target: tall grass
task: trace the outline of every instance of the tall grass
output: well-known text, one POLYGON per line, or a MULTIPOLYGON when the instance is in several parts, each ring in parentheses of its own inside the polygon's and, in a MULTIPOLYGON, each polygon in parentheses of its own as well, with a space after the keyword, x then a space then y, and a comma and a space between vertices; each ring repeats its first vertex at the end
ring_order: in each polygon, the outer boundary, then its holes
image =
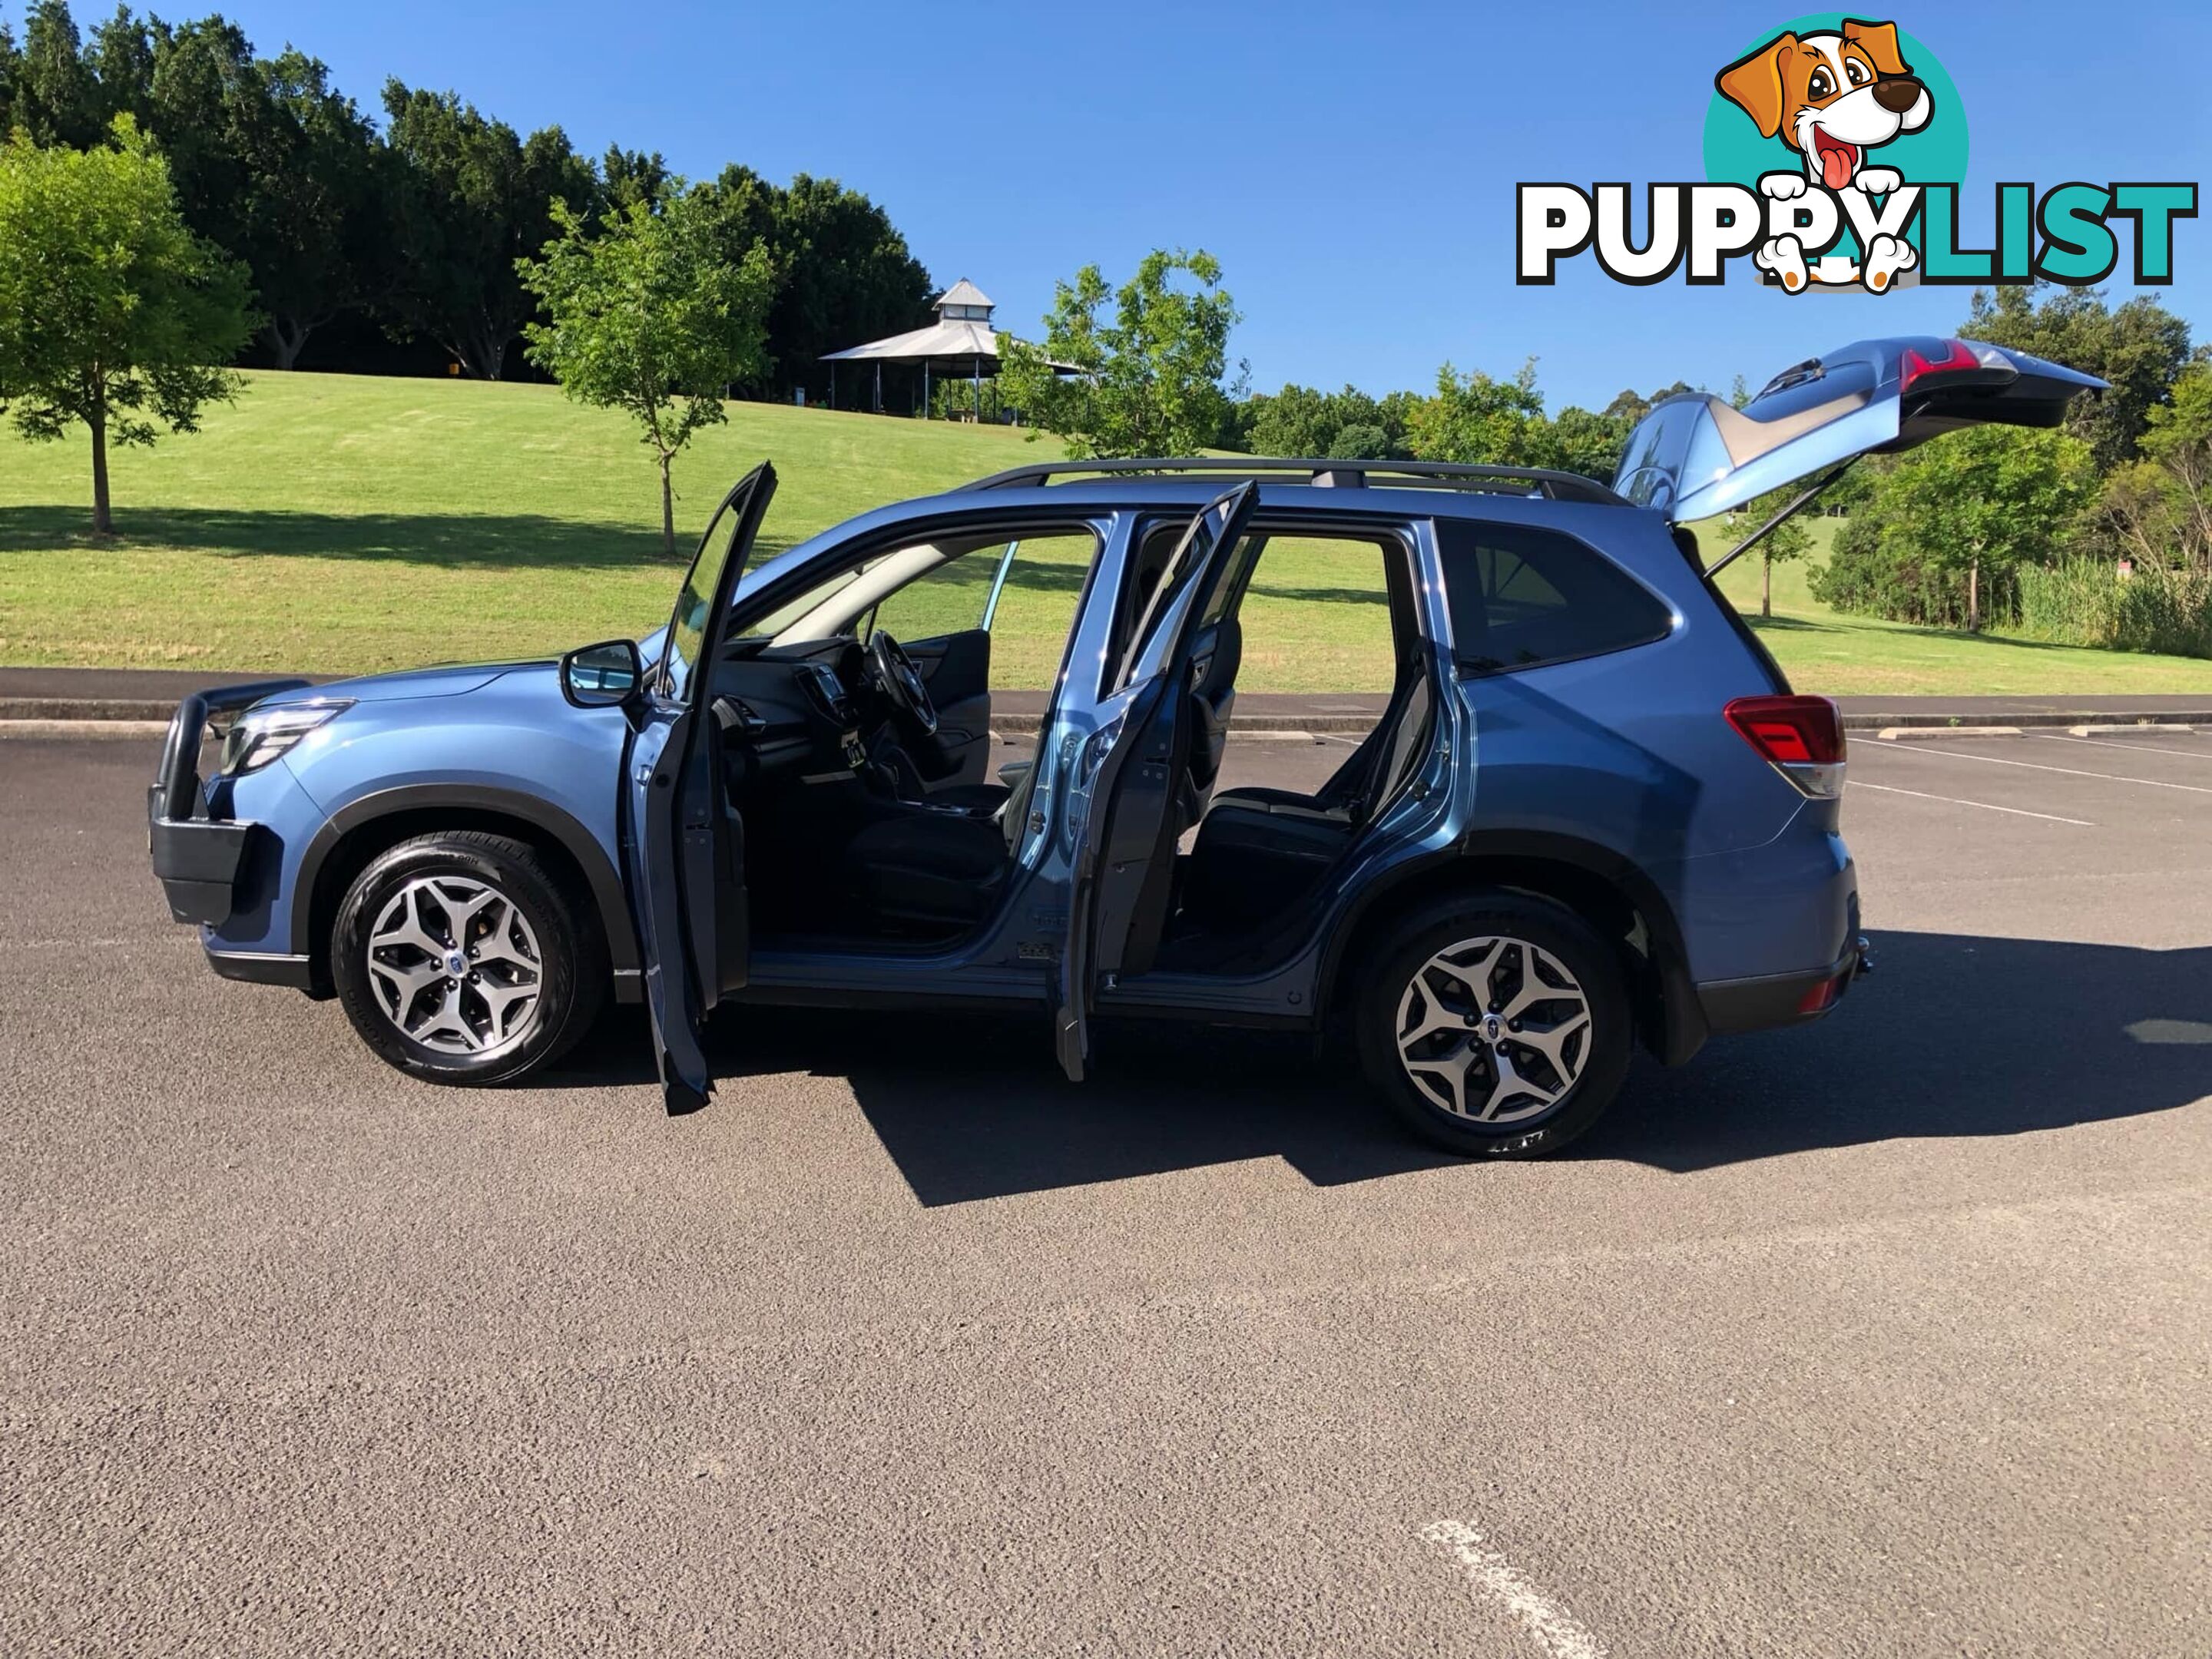
POLYGON ((2046 567, 2024 566, 2017 571, 2019 632, 2031 638, 2094 647, 2212 659, 2212 573, 2142 566, 2124 578, 2109 561, 2076 559, 2046 567))

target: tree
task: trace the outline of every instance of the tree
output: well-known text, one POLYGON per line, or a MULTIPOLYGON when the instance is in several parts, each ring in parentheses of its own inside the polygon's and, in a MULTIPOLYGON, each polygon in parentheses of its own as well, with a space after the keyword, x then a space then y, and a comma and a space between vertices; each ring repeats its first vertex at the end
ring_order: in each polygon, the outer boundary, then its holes
POLYGON ((365 305, 393 271, 385 252, 389 170, 381 161, 371 129, 352 100, 329 87, 326 65, 290 49, 254 66, 266 118, 262 143, 250 151, 246 234, 238 249, 253 270, 275 365, 293 369, 310 335, 343 313, 365 305))
POLYGON ((1813 573, 1814 593, 1838 609, 1978 630, 1987 615, 2009 613, 2014 602, 2014 574, 2021 563, 2049 563, 2062 552, 2097 486, 2088 443, 2063 432, 1978 425, 1941 437, 1905 455, 1878 474, 1863 504, 1838 533, 1827 568, 1813 573))
POLYGON ((0 142, 16 128, 27 132, 35 143, 81 148, 100 142, 103 133, 97 89, 81 50, 81 37, 64 0, 38 0, 28 9, 23 41, 18 50, 0 29, 0 142))
POLYGON ((627 150, 617 145, 610 145, 602 160, 600 167, 603 198, 611 207, 626 208, 635 203, 657 204, 665 192, 683 188, 684 181, 672 175, 661 153, 627 150))
POLYGON ((2185 368, 2173 381, 2167 403, 2152 408, 2139 445, 2143 459, 2117 469, 2106 477, 2095 517, 2100 533, 2117 550, 2142 565, 2178 567, 2212 574, 2212 362, 2199 361, 2185 368))
POLYGON ((1601 414, 1605 418, 1618 422, 1623 433, 1632 430, 1656 404, 1672 396, 1695 392, 1699 389, 1680 380, 1648 395, 1639 393, 1632 388, 1623 389, 1601 414))
POLYGON ((2154 409, 2166 400, 2172 381, 2190 356, 2190 326, 2148 295, 2140 295, 2113 309, 2098 290, 2006 286, 1974 292, 1962 335, 1997 343, 2094 374, 2111 383, 2111 390, 2098 397, 2076 398, 2069 408, 2066 429, 2090 445, 2096 468, 2106 471, 2135 458, 2154 409))
POLYGON ((780 283, 767 320, 774 391, 825 386, 824 353, 927 325, 933 288, 928 274, 881 206, 836 181, 800 173, 783 190, 770 188, 764 198, 770 218, 769 242, 780 283))
POLYGON ((1463 463, 1527 466, 1548 465, 1554 452, 1531 358, 1511 380, 1498 380, 1479 370, 1462 376, 1449 362, 1439 369, 1436 392, 1413 410, 1409 424, 1412 452, 1420 459, 1463 463))
POLYGON ((671 463, 698 428, 725 420, 721 395, 727 383, 759 370, 774 275, 765 250, 757 247, 737 265, 719 258, 710 201, 672 179, 664 185, 659 210, 642 198, 606 211, 596 233, 574 209, 556 202, 552 213, 559 234, 538 258, 518 261, 520 281, 538 299, 549 320, 526 325, 530 360, 558 379, 569 397, 588 405, 623 410, 637 421, 659 466, 665 551, 675 554, 671 463))
POLYGON ((89 78, 83 98, 104 122, 126 112, 160 145, 186 225, 248 266, 267 319, 269 351, 279 368, 291 368, 311 332, 337 314, 362 303, 386 275, 382 172, 374 132, 350 100, 330 88, 325 65, 294 50, 262 60, 241 30, 217 15, 176 26, 121 9, 92 31, 77 69, 89 78))
POLYGON ((94 532, 112 533, 107 446, 152 444, 158 423, 178 434, 196 431, 204 404, 234 397, 237 380, 225 368, 250 333, 246 272, 187 228, 178 209, 166 165, 126 116, 117 120, 114 148, 39 149, 21 136, 0 150, 0 407, 10 410, 26 438, 49 441, 81 422, 91 436, 94 532))
POLYGON ((1551 425, 1550 447, 1553 454, 1548 465, 1610 484, 1618 472, 1623 447, 1634 422, 1623 421, 1613 416, 1571 405, 1561 410, 1551 425))
POLYGON ((576 155, 560 127, 548 127, 523 138, 504 123, 489 119, 454 94, 411 90, 394 78, 384 88, 390 148, 406 165, 397 214, 402 271, 386 306, 392 322, 443 345, 470 373, 489 380, 500 378, 506 350, 531 313, 531 296, 521 283, 518 262, 537 252, 556 232, 552 207, 556 200, 577 213, 590 210, 598 185, 590 163, 576 155))
POLYGON ((1097 264, 1083 266, 1072 283, 1058 283, 1042 348, 998 333, 1003 392, 1032 425, 1062 437, 1070 458, 1190 455, 1214 442, 1224 428, 1231 402, 1224 386, 1228 336, 1240 316, 1221 283, 1220 264, 1208 252, 1155 250, 1145 257, 1129 282, 1111 294, 1097 264), (1054 362, 1073 366, 1078 375, 1062 380, 1053 367, 1054 362), (1103 322, 1099 315, 1110 296, 1115 307, 1113 322, 1103 322), (1170 281, 1178 272, 1190 279, 1182 286, 1170 281))
MULTIPOLYGON (((1773 565, 1802 556, 1811 550, 1812 537, 1801 513, 1780 523, 1756 544, 1762 562, 1760 615, 1764 618, 1771 618, 1771 580, 1773 565)), ((1798 488, 1793 485, 1761 495, 1724 516, 1722 526, 1724 537, 1731 545, 1751 535, 1798 494, 1798 488)))
POLYGON ((1326 392, 1290 383, 1276 393, 1253 397, 1241 407, 1235 425, 1253 453, 1277 456, 1376 459, 1406 456, 1404 420, 1408 401, 1405 394, 1394 394, 1393 400, 1379 400, 1348 385, 1339 392, 1326 392))

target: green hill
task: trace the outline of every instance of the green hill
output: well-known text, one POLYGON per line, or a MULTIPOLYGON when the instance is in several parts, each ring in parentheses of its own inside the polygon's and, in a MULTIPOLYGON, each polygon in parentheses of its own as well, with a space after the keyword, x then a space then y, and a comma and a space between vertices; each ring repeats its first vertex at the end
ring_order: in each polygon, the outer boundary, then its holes
MULTIPOLYGON (((82 441, 35 447, 0 434, 0 662, 342 672, 544 653, 657 623, 669 607, 675 574, 660 553, 654 471, 623 418, 571 405, 551 386, 255 373, 237 404, 210 413, 203 433, 112 458, 118 539, 99 546, 88 537, 88 464, 82 441)), ((763 537, 778 548, 868 508, 1060 452, 1008 429, 733 403, 728 425, 703 433, 678 468, 679 537, 692 538, 730 480, 764 456, 775 461, 781 482, 763 537)), ((1832 617, 1806 595, 1801 568, 1778 574, 1778 620, 1765 636, 1805 689, 1841 691, 2212 690, 2212 664, 2027 645, 1832 617)), ((1255 583, 1246 689, 1320 690, 1370 688, 1382 662, 1382 607, 1318 598, 1367 585, 1323 551, 1281 547, 1255 583)), ((994 678, 1009 687, 1046 684, 1060 641, 1021 626, 1026 606, 1002 616, 994 678)), ((1756 566, 1744 561, 1727 579, 1739 605, 1756 609, 1756 566)))

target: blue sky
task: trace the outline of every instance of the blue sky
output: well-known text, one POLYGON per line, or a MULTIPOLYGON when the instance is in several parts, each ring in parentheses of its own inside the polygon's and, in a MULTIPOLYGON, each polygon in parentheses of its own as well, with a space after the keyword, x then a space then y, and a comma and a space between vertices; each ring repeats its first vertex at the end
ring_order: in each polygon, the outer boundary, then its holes
MULTIPOLYGON (((1794 297, 1753 289, 1747 270, 1722 289, 1620 287, 1581 259, 1553 289, 1516 287, 1511 270, 1516 181, 1701 179, 1700 128, 1715 70, 1795 14, 1790 5, 1484 4, 1000 6, 983 4, 476 4, 383 0, 374 6, 219 0, 265 51, 291 40, 329 62, 340 85, 372 109, 384 76, 454 90, 522 129, 557 120, 582 149, 655 148, 693 176, 737 159, 780 179, 798 170, 837 177, 884 202, 939 282, 969 276, 1000 302, 1000 323, 1033 334, 1055 278, 1096 260, 1115 279, 1150 246, 1206 246, 1221 259, 1244 319, 1232 342, 1261 390, 1285 382, 1427 387, 1442 360, 1504 374, 1534 354, 1549 404, 1602 404, 1624 385, 1753 380, 1812 351, 1875 332, 1948 331, 1965 313, 1966 289, 1794 297)), ((2212 6, 2174 3, 1923 3, 1890 16, 1934 51, 1958 83, 1972 132, 1965 231, 1986 231, 1994 181, 2212 179, 2212 6)), ((2212 203, 2179 228, 2172 304, 2212 338, 2212 203)), ((203 4, 155 0, 164 15, 194 15, 203 4)))

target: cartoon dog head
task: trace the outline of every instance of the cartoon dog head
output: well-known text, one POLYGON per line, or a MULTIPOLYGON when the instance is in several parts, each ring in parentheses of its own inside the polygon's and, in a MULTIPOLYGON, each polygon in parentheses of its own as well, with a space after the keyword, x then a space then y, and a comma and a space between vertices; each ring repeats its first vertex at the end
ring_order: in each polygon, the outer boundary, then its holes
POLYGON ((1784 33, 1721 71, 1716 77, 1717 91, 1745 110, 1765 137, 1779 136, 1803 155, 1808 178, 1835 191, 1855 181, 1869 149, 1926 126, 1933 112, 1929 90, 1900 58, 1894 24, 1846 19, 1839 33, 1784 33))

